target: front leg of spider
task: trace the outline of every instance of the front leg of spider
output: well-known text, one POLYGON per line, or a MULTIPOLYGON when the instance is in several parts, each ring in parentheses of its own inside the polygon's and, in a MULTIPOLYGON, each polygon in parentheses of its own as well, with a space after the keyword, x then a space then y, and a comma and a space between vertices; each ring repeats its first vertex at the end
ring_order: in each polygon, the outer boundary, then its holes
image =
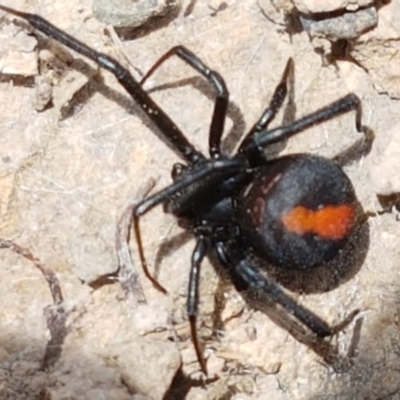
POLYGON ((122 86, 158 129, 164 141, 184 160, 191 165, 205 158, 202 153, 196 150, 186 137, 172 120, 152 99, 128 70, 121 65, 118 61, 106 54, 98 52, 72 36, 58 28, 43 18, 38 15, 19 11, 6 6, 0 5, 0 9, 6 12, 26 20, 29 24, 40 32, 93 61, 98 65, 113 74, 122 86))
POLYGON ((177 56, 183 61, 203 76, 211 85, 214 89, 216 94, 214 107, 209 132, 209 153, 211 157, 215 158, 221 155, 220 145, 225 123, 228 105, 229 93, 224 80, 217 71, 211 69, 200 59, 192 52, 184 46, 180 45, 172 48, 157 60, 156 62, 145 75, 140 82, 143 86, 150 76, 166 61, 173 56, 177 56))

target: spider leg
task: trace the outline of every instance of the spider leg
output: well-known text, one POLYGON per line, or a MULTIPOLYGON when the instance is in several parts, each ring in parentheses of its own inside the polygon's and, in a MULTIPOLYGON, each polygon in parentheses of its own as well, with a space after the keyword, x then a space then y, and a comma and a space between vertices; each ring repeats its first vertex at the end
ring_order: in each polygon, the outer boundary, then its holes
POLYGON ((159 59, 151 68, 142 79, 140 83, 143 85, 150 76, 167 60, 174 55, 178 57, 197 71, 213 86, 216 92, 216 97, 209 134, 209 153, 211 157, 216 158, 220 155, 221 151, 220 146, 227 112, 229 93, 224 80, 219 73, 211 69, 206 65, 193 53, 185 47, 181 45, 172 48, 159 59))
POLYGON ((236 176, 243 167, 242 161, 237 159, 225 159, 223 160, 215 160, 199 169, 192 171, 174 183, 158 192, 146 199, 138 203, 132 210, 132 218, 134 231, 138 248, 139 255, 144 272, 148 279, 163 293, 167 293, 167 291, 153 278, 148 270, 141 237, 139 221, 141 217, 153 208, 160 204, 169 200, 178 193, 183 191, 190 186, 213 174, 219 174, 221 178, 226 177, 236 176))
POLYGON ((276 283, 268 280, 251 261, 249 257, 235 260, 228 256, 229 252, 223 243, 217 243, 215 248, 217 256, 221 263, 227 270, 235 286, 239 291, 252 290, 258 293, 266 293, 269 298, 278 304, 310 330, 320 337, 324 337, 332 335, 334 331, 328 324, 312 312, 299 304, 279 287, 276 283))
POLYGON ((207 374, 206 365, 198 339, 197 334, 196 324, 198 312, 199 292, 199 287, 200 267, 208 248, 208 241, 204 238, 199 238, 194 249, 191 260, 191 266, 188 289, 187 306, 187 314, 189 318, 192 340, 195 349, 196 355, 202 371, 206 376, 207 374))
POLYGON ((251 157, 259 157, 265 147, 289 138, 294 135, 303 131, 308 128, 334 118, 350 111, 356 110, 355 121, 356 128, 358 132, 363 132, 367 141, 372 143, 373 137, 373 132, 367 127, 362 125, 362 108, 360 100, 355 94, 351 93, 327 106, 320 109, 286 126, 279 127, 268 131, 263 131, 258 134, 251 137, 244 147, 240 151, 251 157))
POLYGON ((143 110, 151 121, 157 126, 163 138, 169 145, 173 149, 178 153, 180 157, 192 165, 205 157, 196 150, 172 120, 151 98, 143 89, 140 83, 131 75, 129 71, 113 58, 105 54, 96 51, 70 35, 56 27, 46 20, 37 15, 18 11, 0 4, 0 9, 6 12, 24 19, 37 30, 52 38, 93 61, 103 68, 111 72, 128 93, 143 110))
POLYGON ((281 79, 275 90, 268 106, 263 113, 257 122, 253 126, 243 139, 241 145, 239 146, 239 150, 246 146, 253 135, 267 129, 269 123, 273 120, 277 113, 280 109, 287 94, 288 81, 290 76, 293 75, 294 66, 294 62, 291 57, 287 62, 286 66, 281 79))

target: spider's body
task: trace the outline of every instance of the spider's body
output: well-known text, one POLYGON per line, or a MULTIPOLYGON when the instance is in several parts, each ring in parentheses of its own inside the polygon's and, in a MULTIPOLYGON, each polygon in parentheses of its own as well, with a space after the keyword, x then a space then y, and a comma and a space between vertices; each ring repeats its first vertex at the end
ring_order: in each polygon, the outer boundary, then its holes
POLYGON ((307 154, 297 154, 279 158, 256 170, 256 176, 240 196, 240 210, 242 225, 259 255, 276 265, 288 268, 306 269, 332 260, 347 241, 355 226, 357 214, 357 202, 353 186, 340 167, 330 160, 307 154))
POLYGON ((230 155, 223 154, 220 147, 227 110, 229 93, 222 77, 203 63, 198 57, 182 46, 174 47, 161 58, 139 83, 130 73, 115 60, 90 48, 38 16, 0 6, 1 9, 25 19, 37 29, 97 63, 114 74, 120 83, 145 112, 151 121, 156 125, 164 139, 183 160, 184 164, 174 164, 172 171, 173 183, 139 203, 133 210, 133 227, 143 268, 146 274, 160 290, 166 291, 148 272, 139 226, 140 217, 156 206, 163 205, 165 211, 176 216, 180 225, 194 234, 196 242, 191 261, 187 307, 193 340, 202 371, 206 371, 196 332, 200 269, 203 258, 211 253, 218 259, 237 288, 263 292, 292 316, 320 337, 330 335, 335 331, 320 318, 296 302, 275 283, 262 273, 251 255, 285 268, 306 269, 332 260, 349 239, 357 223, 358 206, 352 184, 341 168, 332 161, 321 157, 304 154, 291 155, 270 160, 264 156, 264 149, 270 145, 286 139, 310 127, 351 111, 356 111, 356 129, 368 134, 369 130, 361 124, 361 104, 356 95, 350 94, 288 125, 268 130, 268 126, 281 107, 287 93, 287 83, 294 67, 291 58, 268 106, 258 121, 247 134, 240 145, 236 154, 230 155), (165 112, 154 102, 143 88, 144 81, 166 60, 175 54, 206 78, 216 91, 216 97, 209 135, 209 159, 193 146, 165 112))
MULTIPOLYGON (((351 235, 355 227, 358 207, 354 189, 349 179, 337 164, 328 159, 308 154, 296 154, 267 161, 262 167, 250 168, 244 157, 238 156, 226 160, 239 162, 234 174, 218 174, 193 185, 164 203, 164 211, 174 214, 183 228, 190 229, 198 236, 207 238, 210 244, 239 238, 254 250, 258 256, 274 264, 287 268, 306 269, 332 260, 351 235)), ((182 177, 194 171, 180 166, 182 177)), ((202 169, 206 161, 202 161, 198 168, 202 169)), ((177 175, 175 182, 180 179, 177 175)))

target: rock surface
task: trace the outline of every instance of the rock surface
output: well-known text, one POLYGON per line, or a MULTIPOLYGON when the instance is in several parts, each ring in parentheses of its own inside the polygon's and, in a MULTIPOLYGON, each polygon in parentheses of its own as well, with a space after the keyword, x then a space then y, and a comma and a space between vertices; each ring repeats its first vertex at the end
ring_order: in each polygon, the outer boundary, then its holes
MULTIPOLYGON (((111 75, 73 53, 61 57, 58 45, 50 45, 59 63, 51 65, 49 79, 53 86, 53 105, 38 113, 31 67, 14 75, 0 74, 1 134, 0 181, 1 236, 28 248, 58 276, 64 297, 68 330, 58 362, 46 371, 40 369, 50 336, 44 312, 53 301, 47 284, 32 264, 8 250, 1 250, 0 309, 0 398, 50 399, 222 399, 265 399, 265 394, 274 399, 349 398, 394 398, 400 392, 399 273, 400 226, 395 213, 376 214, 368 219, 369 231, 366 242, 352 255, 357 261, 345 279, 338 279, 333 287, 325 287, 318 270, 286 283, 299 301, 332 325, 342 320, 354 309, 362 309, 358 318, 330 341, 326 349, 338 348, 336 364, 327 365, 314 342, 300 342, 271 320, 268 312, 254 310, 229 284, 220 281, 209 261, 203 263, 198 327, 211 376, 207 379, 201 376, 191 341, 185 308, 187 285, 193 241, 179 229, 174 219, 157 208, 141 220, 142 237, 149 266, 170 295, 159 294, 139 270, 135 242, 130 245, 147 305, 128 297, 117 279, 101 281, 103 274, 114 273, 119 263, 115 243, 118 220, 146 181, 156 178, 156 191, 170 183, 170 168, 178 159, 155 134, 154 130, 111 75), (159 371, 144 388, 145 379, 132 369, 142 362, 144 371, 159 371)), ((377 140, 395 137, 400 120, 397 50, 400 14, 396 1, 379 8, 379 27, 358 38, 351 53, 358 63, 345 58, 328 65, 315 50, 306 31, 290 35, 262 13, 256 2, 227 1, 224 8, 216 2, 190 2, 172 22, 134 40, 118 42, 105 32, 104 25, 94 18, 89 4, 76 0, 37 0, 28 7, 24 1, 5 1, 1 3, 31 12, 40 10, 41 15, 93 47, 118 58, 138 79, 173 45, 184 44, 224 77, 232 95, 223 145, 229 152, 263 112, 290 56, 295 60, 294 98, 296 119, 353 91, 363 102, 363 122, 374 130, 377 140)), ((154 99, 168 112, 197 147, 207 153, 207 138, 214 94, 197 73, 176 59, 171 59, 145 84, 154 99)), ((362 138, 356 130, 353 112, 315 127, 295 137, 278 149, 284 153, 310 152, 329 157, 337 156, 362 138)), ((373 152, 345 166, 363 208, 371 213, 381 210, 370 174, 376 166, 373 152)), ((2 13, 0 21, 0 47, 14 43, 15 31, 26 32, 2 13)), ((272 126, 291 122, 284 108, 272 126)), ((41 52, 51 44, 30 37, 41 52)), ((24 54, 25 46, 14 50, 24 54)))

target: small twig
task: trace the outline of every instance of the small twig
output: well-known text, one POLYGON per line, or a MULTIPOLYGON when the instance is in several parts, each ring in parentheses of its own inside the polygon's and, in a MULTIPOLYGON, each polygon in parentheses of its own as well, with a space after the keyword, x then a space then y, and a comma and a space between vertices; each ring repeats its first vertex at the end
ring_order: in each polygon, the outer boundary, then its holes
POLYGON ((108 34, 121 55, 125 60, 130 68, 134 70, 140 77, 143 77, 144 73, 137 67, 135 66, 126 52, 125 47, 121 41, 113 26, 111 25, 107 25, 105 29, 106 33, 108 33, 108 34))
POLYGON ((4 239, 0 239, 0 248, 8 248, 30 261, 38 268, 44 277, 48 284, 53 301, 54 304, 45 308, 44 312, 47 326, 50 332, 50 339, 47 343, 41 369, 44 370, 52 366, 60 357, 64 340, 68 332, 66 325, 66 321, 68 315, 63 305, 64 301, 60 284, 58 279, 53 271, 43 266, 39 259, 32 254, 29 250, 22 247, 11 241, 4 239))

